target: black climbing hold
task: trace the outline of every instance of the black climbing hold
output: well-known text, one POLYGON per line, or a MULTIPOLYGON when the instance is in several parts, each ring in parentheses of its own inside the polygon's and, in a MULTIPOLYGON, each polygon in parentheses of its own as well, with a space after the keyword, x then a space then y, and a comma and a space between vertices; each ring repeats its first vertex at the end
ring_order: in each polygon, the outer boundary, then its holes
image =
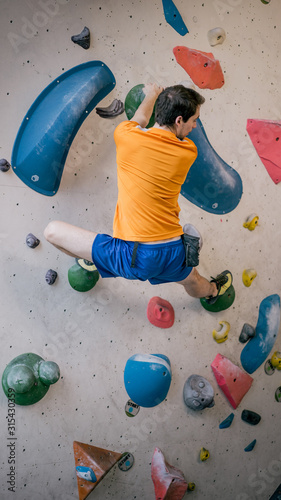
POLYGON ((71 39, 73 42, 79 45, 83 48, 85 49, 89 49, 90 45, 90 32, 89 28, 85 27, 84 28, 80 34, 72 36, 71 39))
POLYGON ((51 269, 49 269, 46 274, 45 277, 46 282, 50 285, 53 285, 55 282, 57 278, 57 272, 51 269))
POLYGON ((256 425, 260 422, 261 418, 262 417, 258 414, 252 411, 248 410, 243 410, 241 415, 241 419, 251 425, 256 425))
POLYGON ((245 343, 251 338, 255 336, 255 328, 250 325, 251 324, 245 323, 242 328, 239 338, 239 342, 244 343, 245 343))
POLYGON ((35 248, 39 245, 40 241, 39 239, 35 237, 32 233, 29 233, 26 237, 26 244, 31 248, 35 248))
POLYGON ((3 172, 7 172, 9 170, 11 165, 10 164, 6 159, 0 159, 0 170, 3 172))

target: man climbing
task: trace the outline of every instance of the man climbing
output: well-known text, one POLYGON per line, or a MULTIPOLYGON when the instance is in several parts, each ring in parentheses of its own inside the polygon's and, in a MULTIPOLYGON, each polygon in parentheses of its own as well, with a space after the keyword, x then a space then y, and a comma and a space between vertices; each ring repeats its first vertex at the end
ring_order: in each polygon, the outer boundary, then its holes
POLYGON ((189 295, 196 298, 207 297, 210 305, 232 285, 232 276, 229 271, 225 271, 210 281, 200 275, 195 267, 199 242, 199 238, 185 235, 179 221, 180 208, 178 202, 181 187, 191 166, 197 157, 197 147, 187 136, 195 126, 200 113, 200 106, 206 101, 200 94, 181 85, 163 88, 155 84, 149 84, 144 87, 145 97, 130 121, 122 121, 114 131, 117 155, 118 197, 113 225, 113 237, 106 234, 99 234, 59 221, 50 222, 44 232, 45 238, 56 247, 69 255, 93 262, 102 277, 115 277, 120 276, 128 279, 149 280, 151 284, 174 282, 181 284, 189 295), (152 128, 146 129, 155 106, 155 124, 152 128), (191 257, 195 253, 195 263, 191 257))

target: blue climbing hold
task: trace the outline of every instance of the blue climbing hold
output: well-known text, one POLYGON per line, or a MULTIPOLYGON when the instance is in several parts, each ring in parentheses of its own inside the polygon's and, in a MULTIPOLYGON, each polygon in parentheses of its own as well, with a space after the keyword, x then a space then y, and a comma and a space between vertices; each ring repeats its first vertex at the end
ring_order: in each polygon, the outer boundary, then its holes
POLYGON ((219 428, 222 429, 229 428, 231 425, 234 418, 234 413, 231 413, 224 421, 219 424, 219 428))
POLYGON ((258 322, 256 328, 256 335, 248 341, 241 353, 241 363, 244 369, 250 374, 254 372, 266 359, 272 349, 277 337, 280 321, 280 297, 276 293, 263 299, 260 305, 259 310, 258 322))
POLYGON ((64 73, 47 86, 34 102, 27 113, 20 127, 14 144, 11 161, 13 170, 27 186, 44 195, 52 196, 58 191, 66 158, 72 142, 80 127, 85 119, 98 103, 102 99, 114 88, 115 84, 114 76, 108 67, 100 61, 90 61, 72 68, 64 73))
POLYGON ((187 33, 188 33, 188 30, 183 20, 181 15, 172 0, 162 0, 163 7, 165 18, 168 24, 170 24, 176 32, 183 36, 187 33))
POLYGON ((198 154, 197 158, 190 169, 181 190, 182 195, 197 206, 206 211, 215 214, 223 214, 228 213, 235 209, 241 199, 243 190, 242 181, 238 172, 228 165, 215 151, 210 144, 203 126, 201 120, 197 118, 197 127, 188 135, 188 139, 192 140, 198 148, 198 154))
POLYGON ((171 368, 169 359, 165 355, 157 354, 136 354, 129 358, 126 364, 124 374, 124 381, 126 390, 130 398, 138 405, 144 407, 153 407, 161 403, 166 397, 170 387, 171 381, 171 368))
POLYGON ((253 450, 256 444, 256 439, 252 441, 244 450, 245 452, 249 452, 253 450))

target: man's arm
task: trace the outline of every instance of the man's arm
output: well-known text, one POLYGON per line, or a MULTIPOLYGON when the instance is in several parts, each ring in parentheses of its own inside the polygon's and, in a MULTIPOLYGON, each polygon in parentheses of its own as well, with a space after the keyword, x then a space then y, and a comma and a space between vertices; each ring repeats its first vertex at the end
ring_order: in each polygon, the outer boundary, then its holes
POLYGON ((142 127, 146 127, 151 117, 156 100, 159 94, 163 91, 163 87, 160 86, 154 83, 155 84, 146 84, 143 90, 144 94, 145 92, 145 97, 133 116, 130 120, 136 122, 142 127))

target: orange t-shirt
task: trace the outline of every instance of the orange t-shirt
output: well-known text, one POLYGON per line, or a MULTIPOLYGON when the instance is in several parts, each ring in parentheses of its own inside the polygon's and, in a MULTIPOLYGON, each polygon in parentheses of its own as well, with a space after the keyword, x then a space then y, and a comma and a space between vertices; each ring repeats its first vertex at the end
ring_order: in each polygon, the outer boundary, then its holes
POLYGON ((131 241, 147 242, 168 239, 183 234, 182 228, 179 222, 179 214, 180 210, 178 199, 182 185, 190 168, 197 156, 197 149, 194 143, 187 138, 180 140, 172 132, 156 128, 143 129, 135 121, 123 121, 116 128, 114 132, 117 154, 118 199, 113 224, 113 236, 124 240, 131 241))

